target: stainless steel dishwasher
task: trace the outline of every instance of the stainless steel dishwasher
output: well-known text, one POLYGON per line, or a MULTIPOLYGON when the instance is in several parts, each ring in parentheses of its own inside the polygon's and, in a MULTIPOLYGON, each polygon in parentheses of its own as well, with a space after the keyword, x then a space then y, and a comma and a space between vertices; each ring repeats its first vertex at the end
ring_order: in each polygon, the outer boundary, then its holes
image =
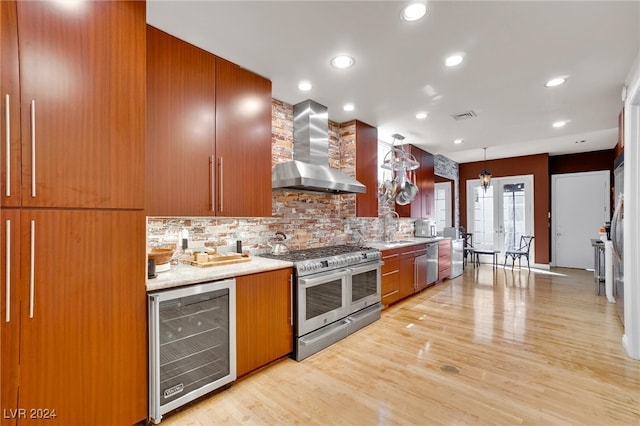
POLYGON ((427 244, 427 286, 431 286, 437 281, 438 277, 438 242, 436 242, 427 244))
POLYGON ((156 424, 160 422, 164 414, 236 379, 236 327, 235 308, 236 304, 235 279, 186 286, 177 289, 148 293, 149 314, 149 420, 156 424))

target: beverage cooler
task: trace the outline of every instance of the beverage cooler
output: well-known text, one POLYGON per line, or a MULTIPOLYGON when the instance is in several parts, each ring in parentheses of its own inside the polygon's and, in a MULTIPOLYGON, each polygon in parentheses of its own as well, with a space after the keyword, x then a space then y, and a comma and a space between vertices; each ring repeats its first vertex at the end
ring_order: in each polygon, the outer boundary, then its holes
POLYGON ((194 285, 148 294, 149 316, 149 421, 156 424, 160 422, 164 414, 236 379, 236 356, 235 279, 194 285))

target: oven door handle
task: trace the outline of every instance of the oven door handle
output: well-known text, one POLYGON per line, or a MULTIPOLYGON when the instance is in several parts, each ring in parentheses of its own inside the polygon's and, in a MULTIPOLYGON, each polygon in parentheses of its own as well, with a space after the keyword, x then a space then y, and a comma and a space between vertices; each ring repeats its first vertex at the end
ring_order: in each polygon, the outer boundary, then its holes
POLYGON ((369 263, 365 265, 357 265, 350 267, 351 273, 352 275, 371 271, 375 270, 379 268, 383 265, 383 262, 377 262, 373 263, 369 263))
POLYGON ((331 281, 337 279, 341 279, 349 274, 349 270, 345 269, 341 269, 339 270, 330 272, 317 275, 310 277, 303 277, 299 278, 299 284, 306 288, 311 287, 331 281))

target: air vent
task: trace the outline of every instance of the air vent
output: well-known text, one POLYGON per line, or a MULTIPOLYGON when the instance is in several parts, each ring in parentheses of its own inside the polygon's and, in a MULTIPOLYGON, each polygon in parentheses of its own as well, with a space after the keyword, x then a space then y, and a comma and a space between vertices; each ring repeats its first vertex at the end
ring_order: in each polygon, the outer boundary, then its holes
POLYGON ((452 116, 453 119, 457 121, 462 120, 471 119, 469 118, 474 118, 478 115, 475 112, 470 110, 465 112, 454 114, 452 116))

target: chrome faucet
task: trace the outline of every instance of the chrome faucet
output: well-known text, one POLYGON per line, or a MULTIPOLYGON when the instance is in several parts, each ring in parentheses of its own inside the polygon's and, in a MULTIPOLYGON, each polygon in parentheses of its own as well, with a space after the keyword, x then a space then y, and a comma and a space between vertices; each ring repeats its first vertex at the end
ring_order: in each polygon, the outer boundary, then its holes
POLYGON ((383 220, 383 241, 388 242, 393 240, 390 235, 387 228, 387 218, 395 216, 396 220, 395 225, 395 229, 394 233, 398 231, 399 229, 399 215, 395 210, 391 210, 384 215, 383 220))
POLYGON ((358 235, 358 244, 366 244, 367 240, 366 238, 359 229, 353 229, 353 233, 358 235))

